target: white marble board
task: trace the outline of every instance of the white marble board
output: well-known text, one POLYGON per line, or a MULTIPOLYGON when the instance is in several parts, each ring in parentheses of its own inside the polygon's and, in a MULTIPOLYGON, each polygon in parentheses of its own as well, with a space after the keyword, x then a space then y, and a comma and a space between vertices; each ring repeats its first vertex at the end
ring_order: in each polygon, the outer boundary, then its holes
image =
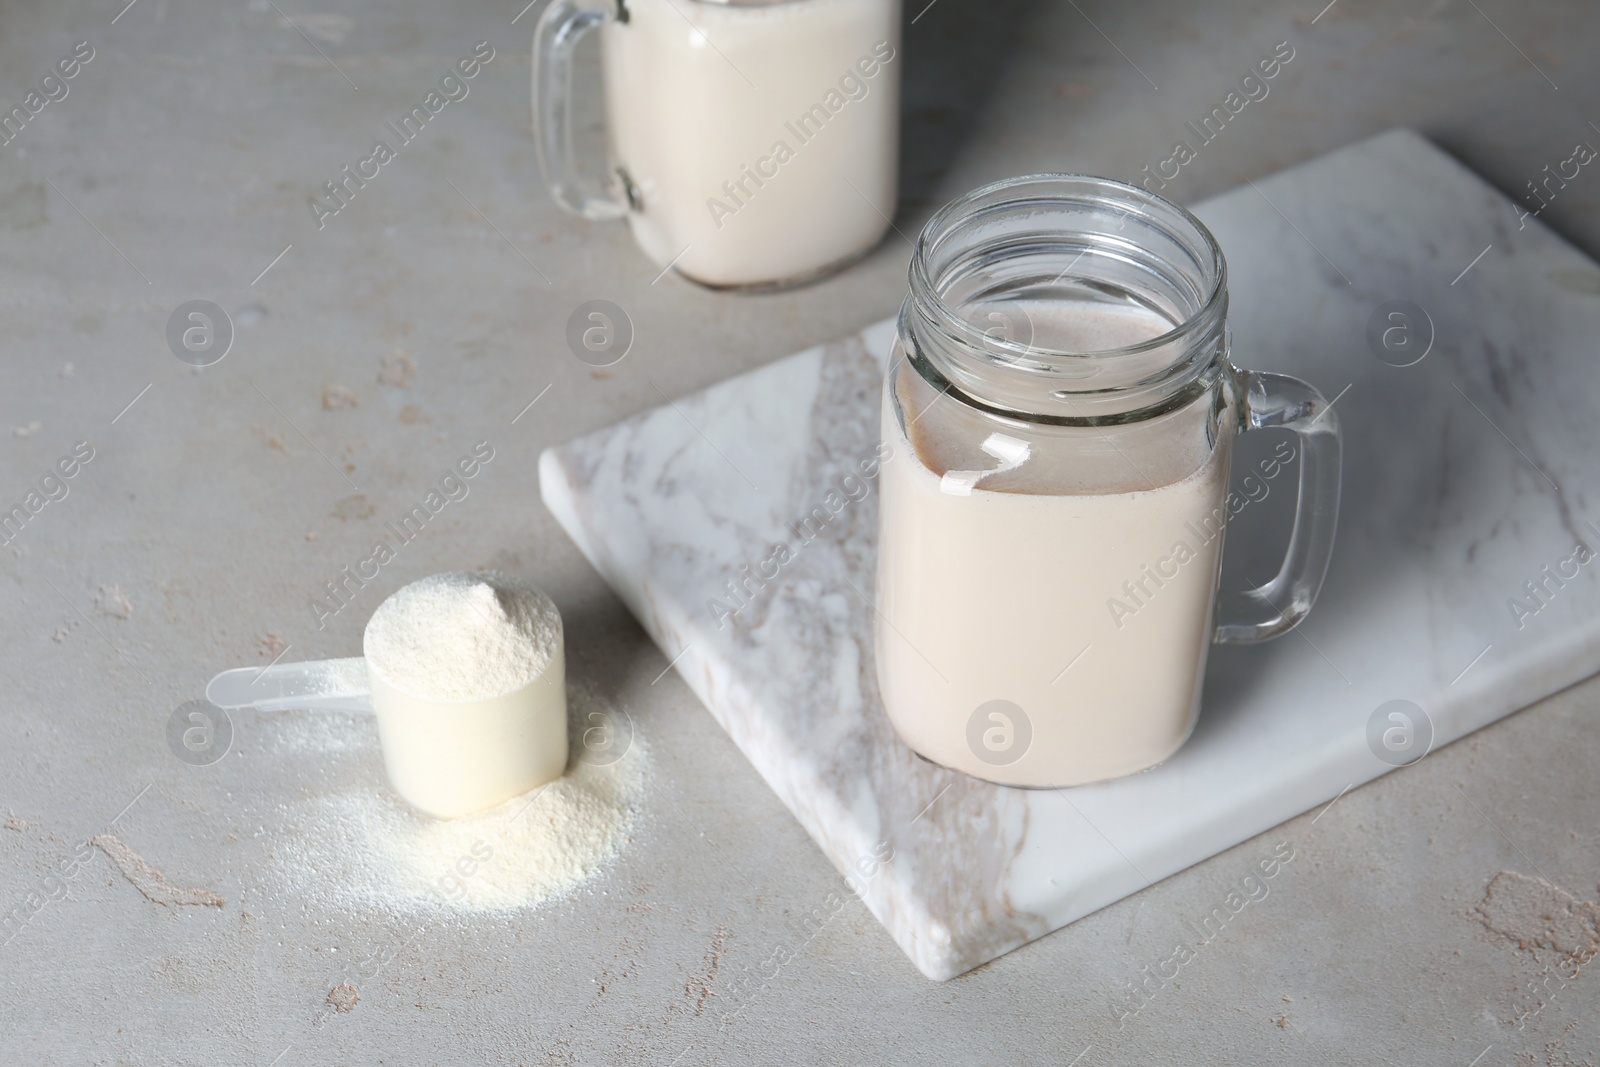
MULTIPOLYGON (((787 358, 544 453, 540 469, 543 500, 736 743, 925 976, 947 980, 1394 769, 1368 746, 1369 718, 1388 700, 1413 701, 1437 748, 1600 669, 1600 567, 1586 567, 1535 602, 1523 587, 1600 537, 1589 524, 1600 485, 1595 339, 1600 337, 1600 269, 1422 136, 1396 129, 1198 205, 1229 258, 1235 362, 1305 377, 1333 397, 1346 434, 1343 503, 1335 557, 1319 605, 1299 633, 1264 645, 1214 650, 1196 734, 1168 764, 1132 778, 1062 791, 1014 790, 977 781, 918 759, 894 736, 876 696, 870 621, 877 496, 852 501, 808 544, 792 525, 826 499, 877 443, 879 384, 891 323, 787 358), (1389 300, 1412 300, 1432 319, 1433 345, 1421 363, 1401 368, 1377 359, 1367 340, 1369 318, 1389 300), (723 627, 711 601, 782 541, 795 556, 723 627)), ((1264 579, 1279 556, 1294 473, 1285 474, 1259 510, 1229 526, 1230 567, 1264 579)))

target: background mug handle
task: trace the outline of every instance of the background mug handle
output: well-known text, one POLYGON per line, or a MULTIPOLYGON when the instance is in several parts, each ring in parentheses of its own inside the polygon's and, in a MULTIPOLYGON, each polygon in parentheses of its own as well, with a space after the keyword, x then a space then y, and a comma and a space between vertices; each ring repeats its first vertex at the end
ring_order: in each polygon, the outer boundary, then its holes
POLYGON ((622 218, 630 208, 626 200, 604 190, 587 191, 576 166, 572 133, 572 59, 578 43, 589 31, 609 21, 627 22, 626 8, 614 0, 556 0, 544 10, 534 33, 532 65, 532 103, 535 141, 541 173, 552 197, 563 210, 594 221, 622 218))

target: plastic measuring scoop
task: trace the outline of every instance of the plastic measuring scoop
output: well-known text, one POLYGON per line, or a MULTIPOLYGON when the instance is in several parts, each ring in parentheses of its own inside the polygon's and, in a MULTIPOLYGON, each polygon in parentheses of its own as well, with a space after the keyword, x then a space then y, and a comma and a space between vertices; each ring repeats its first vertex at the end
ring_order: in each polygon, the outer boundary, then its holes
POLYGON ((230 709, 251 708, 265 712, 299 709, 370 713, 374 711, 365 658, 360 657, 271 665, 265 668, 238 668, 225 671, 215 676, 206 687, 206 699, 218 707, 230 709))
POLYGON ((446 701, 421 698, 388 682, 359 657, 234 669, 217 674, 206 687, 206 698, 219 708, 267 711, 303 709, 376 714, 387 776, 394 790, 413 807, 436 818, 452 818, 493 807, 558 777, 565 771, 568 752, 563 648, 558 649, 544 670, 522 688, 489 699, 446 701))

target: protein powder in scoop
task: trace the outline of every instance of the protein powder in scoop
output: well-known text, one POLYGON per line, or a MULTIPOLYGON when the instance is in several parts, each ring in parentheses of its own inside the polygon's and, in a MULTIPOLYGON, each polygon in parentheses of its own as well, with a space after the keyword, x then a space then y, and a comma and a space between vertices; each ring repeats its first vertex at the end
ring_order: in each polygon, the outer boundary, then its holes
POLYGON ((447 819, 491 807, 562 775, 568 756, 563 630, 557 607, 542 591, 494 572, 438 574, 407 585, 385 600, 367 623, 364 649, 387 773, 393 787, 410 804, 428 814, 447 819))

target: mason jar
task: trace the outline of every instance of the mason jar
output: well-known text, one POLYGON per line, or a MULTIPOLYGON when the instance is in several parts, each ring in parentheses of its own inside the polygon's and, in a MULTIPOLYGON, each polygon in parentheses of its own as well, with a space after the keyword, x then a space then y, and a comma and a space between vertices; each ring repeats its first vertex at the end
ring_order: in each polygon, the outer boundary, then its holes
POLYGON ((886 232, 896 208, 900 58, 900 0, 555 0, 543 13, 534 40, 533 91, 536 140, 544 179, 558 206, 592 220, 626 218, 638 245, 657 265, 712 287, 763 287, 796 284, 830 272, 870 250, 886 232), (609 157, 602 182, 585 182, 574 157, 571 114, 573 54, 579 38, 599 27, 609 157))
POLYGON ((916 245, 883 394, 881 487, 875 649, 881 699, 899 736, 921 756, 957 770, 1009 786, 1060 787, 1113 778, 1152 767, 1172 755, 1193 731, 1210 643, 1259 641, 1285 634, 1311 610, 1328 565, 1336 527, 1341 455, 1338 419, 1316 388, 1292 377, 1240 370, 1230 363, 1225 260, 1214 236, 1188 211, 1136 186, 1091 176, 1040 175, 997 182, 957 199, 931 218, 916 245), (1274 427, 1291 431, 1250 475, 1268 481, 1298 466, 1296 513, 1283 564, 1270 582, 1218 596, 1224 534, 1237 497, 1228 492, 1234 440, 1239 433, 1274 427))

